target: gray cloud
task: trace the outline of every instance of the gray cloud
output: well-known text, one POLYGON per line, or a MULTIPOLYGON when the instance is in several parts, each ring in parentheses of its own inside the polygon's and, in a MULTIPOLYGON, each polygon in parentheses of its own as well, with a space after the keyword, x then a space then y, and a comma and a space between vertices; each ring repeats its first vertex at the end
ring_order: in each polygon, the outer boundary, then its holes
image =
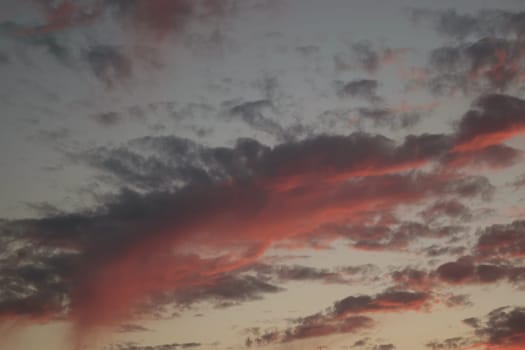
POLYGON ((133 65, 131 59, 124 54, 121 48, 113 46, 101 45, 89 47, 84 54, 84 58, 95 77, 103 82, 108 87, 112 87, 117 83, 123 83, 131 77, 133 70, 133 65))

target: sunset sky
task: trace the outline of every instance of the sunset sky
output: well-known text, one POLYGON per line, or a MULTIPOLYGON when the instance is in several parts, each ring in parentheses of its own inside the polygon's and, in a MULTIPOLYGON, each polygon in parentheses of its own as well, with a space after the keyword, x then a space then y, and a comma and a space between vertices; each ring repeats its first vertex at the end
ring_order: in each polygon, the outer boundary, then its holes
POLYGON ((521 0, 0 0, 0 349, 19 350, 333 350, 522 350, 525 343, 525 2, 521 0))

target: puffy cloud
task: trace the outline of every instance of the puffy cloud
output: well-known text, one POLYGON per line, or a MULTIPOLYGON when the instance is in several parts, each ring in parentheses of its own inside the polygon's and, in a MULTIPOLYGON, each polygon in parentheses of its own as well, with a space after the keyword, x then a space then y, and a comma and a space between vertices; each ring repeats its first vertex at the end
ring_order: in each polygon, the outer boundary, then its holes
POLYGON ((475 108, 466 113, 459 122, 456 140, 455 150, 460 152, 477 150, 490 146, 499 144, 514 136, 518 135, 525 132, 525 101, 511 96, 496 94, 481 96, 476 102, 475 108))
POLYGON ((499 224, 490 226, 484 229, 478 239, 476 250, 480 257, 523 257, 525 254, 525 222, 518 220, 508 224, 499 224))

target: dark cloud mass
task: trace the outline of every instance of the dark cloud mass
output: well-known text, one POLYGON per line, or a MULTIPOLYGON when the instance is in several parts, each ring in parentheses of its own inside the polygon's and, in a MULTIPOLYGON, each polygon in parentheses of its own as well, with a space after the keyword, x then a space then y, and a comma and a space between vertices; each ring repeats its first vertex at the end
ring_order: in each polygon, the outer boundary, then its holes
POLYGON ((376 91, 378 87, 378 82, 375 80, 366 79, 362 79, 349 82, 343 85, 339 91, 339 96, 344 97, 350 97, 361 98, 372 102, 380 100, 379 96, 377 96, 376 91))
POLYGON ((482 319, 473 317, 463 320, 464 323, 474 329, 474 335, 470 336, 450 338, 443 341, 433 341, 428 343, 427 347, 433 349, 479 348, 494 348, 506 350, 516 350, 522 348, 525 344, 525 309, 522 307, 514 307, 504 306, 493 310, 482 319))

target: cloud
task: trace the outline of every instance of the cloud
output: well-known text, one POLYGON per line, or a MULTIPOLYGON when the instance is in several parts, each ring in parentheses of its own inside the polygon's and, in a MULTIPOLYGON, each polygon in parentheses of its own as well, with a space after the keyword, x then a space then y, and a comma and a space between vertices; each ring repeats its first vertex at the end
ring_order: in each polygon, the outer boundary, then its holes
POLYGON ((442 350, 440 349, 446 350, 459 349, 464 347, 468 345, 469 343, 468 339, 467 339, 463 337, 451 337, 453 338, 448 338, 442 341, 439 341, 435 340, 431 341, 426 344, 425 343, 426 347, 430 348, 433 350, 442 350))
POLYGON ((475 267, 471 262, 466 259, 460 259, 459 261, 446 263, 439 266, 436 271, 439 278, 450 283, 460 283, 464 281, 473 277, 475 272, 475 267))
POLYGON ((374 345, 373 350, 394 350, 396 348, 394 344, 377 344, 379 345, 374 345))
MULTIPOLYGON (((7 284, 9 298, 4 301, 4 315, 39 316, 53 314, 68 315, 80 333, 97 325, 119 323, 133 314, 132 310, 154 294, 182 298, 185 290, 193 289, 205 300, 227 298, 230 286, 237 285, 239 294, 231 297, 232 302, 252 300, 278 287, 267 281, 229 274, 257 263, 269 247, 326 247, 336 239, 348 239, 354 248, 379 250, 402 250, 421 237, 451 237, 459 231, 453 227, 431 227, 422 223, 397 221, 392 214, 398 207, 418 204, 444 196, 450 199, 475 198, 490 200, 494 187, 486 177, 466 175, 458 171, 441 171, 442 161, 452 152, 466 152, 462 147, 481 149, 504 142, 504 138, 489 136, 496 130, 507 130, 517 117, 522 101, 501 95, 491 95, 480 100, 480 109, 468 112, 458 125, 456 133, 409 135, 399 143, 384 136, 356 133, 345 136, 321 135, 300 141, 288 142, 269 147, 251 139, 240 139, 233 147, 207 147, 188 140, 170 136, 140 138, 118 147, 97 148, 71 158, 88 164, 126 188, 103 198, 98 207, 74 213, 53 215, 39 219, 2 221, 3 236, 12 241, 7 250, 15 263, 7 268, 16 285, 7 284), (67 270, 51 269, 53 285, 39 279, 28 283, 22 264, 17 262, 21 246, 30 251, 31 263, 44 266, 48 256, 63 253, 67 270), (492 116, 498 107, 502 115, 499 119, 492 116), (480 142, 482 136, 492 140, 480 142), (422 170, 428 164, 437 166, 422 170), (475 124, 470 115, 477 115, 475 124)), ((282 268, 273 272, 282 279, 318 278, 324 281, 334 276, 329 273, 298 268, 282 268)), ((386 294, 370 297, 362 310, 403 309, 405 302, 392 299, 386 294)), ((443 266, 440 271, 443 281, 453 281, 455 277, 443 266)), ((498 243, 495 252, 518 248, 498 243)))
POLYGON ((367 295, 357 296, 350 296, 334 303, 333 311, 333 315, 338 318, 345 317, 349 315, 376 312, 396 312, 410 310, 419 310, 426 306, 431 297, 427 294, 422 292, 415 292, 390 290, 372 297, 367 295))
POLYGON ((204 344, 197 342, 190 342, 186 343, 174 343, 158 345, 150 346, 143 346, 131 344, 115 344, 104 348, 104 350, 175 350, 196 348, 200 347, 204 344))
POLYGON ((503 10, 484 9, 475 14, 461 14, 453 9, 441 10, 413 9, 409 11, 412 19, 416 21, 431 21, 438 32, 445 36, 460 40, 464 40, 470 37, 501 36, 519 36, 525 32, 525 27, 522 21, 525 16, 525 12, 511 12, 503 10))
MULTIPOLYGON (((275 265, 257 264, 250 269, 256 270, 257 274, 267 279, 275 279, 281 282, 300 281, 320 281, 326 283, 348 283, 348 281, 345 277, 342 271, 333 270, 322 268, 317 268, 309 266, 297 265, 275 265)), ((360 267, 354 267, 355 271, 352 272, 355 274, 366 268, 358 266, 360 267)))
POLYGON ((518 86, 524 71, 522 43, 525 29, 522 23, 525 14, 521 12, 512 12, 501 10, 483 10, 475 14, 461 14, 454 10, 438 10, 417 9, 409 11, 411 16, 416 21, 431 22, 438 33, 446 37, 455 39, 456 43, 441 47, 432 51, 430 55, 428 85, 430 91, 439 95, 454 94, 460 91, 466 93, 484 91, 504 91, 514 86, 518 86))
POLYGON ((415 111, 397 111, 391 108, 373 108, 363 107, 357 109, 357 112, 360 117, 359 122, 367 121, 367 120, 371 121, 374 127, 388 127, 389 129, 394 131, 412 128, 420 122, 424 115, 423 113, 415 111))
POLYGON ((283 143, 272 149, 252 139, 240 139, 233 148, 206 148, 192 141, 171 136, 161 137, 149 137, 135 140, 129 147, 113 148, 98 148, 81 155, 90 165, 100 169, 129 185, 148 190, 170 188, 169 184, 207 183, 218 181, 248 179, 256 176, 269 179, 277 186, 300 186, 323 178, 327 181, 350 176, 366 176, 386 174, 417 168, 443 153, 448 141, 447 137, 439 135, 408 136, 400 146, 388 138, 362 133, 356 133, 346 136, 327 136, 323 135, 298 142, 283 143))
POLYGON ((285 343, 298 340, 326 336, 336 334, 356 333, 373 327, 375 323, 371 318, 364 316, 353 316, 342 319, 336 319, 329 315, 319 313, 309 316, 293 320, 296 325, 282 330, 270 330, 258 335, 246 338, 245 345, 249 347, 253 345, 261 346, 279 343, 285 343))
POLYGON ((468 168, 480 170, 483 169, 502 169, 518 163, 523 159, 523 151, 501 144, 497 144, 474 150, 458 153, 458 152, 447 155, 443 162, 448 168, 468 168))
POLYGON ((273 120, 272 118, 265 116, 265 112, 276 115, 276 108, 270 100, 256 100, 235 105, 229 109, 229 114, 234 117, 239 117, 247 124, 255 129, 275 136, 282 139, 284 131, 280 124, 273 120))
MULTIPOLYGON (((397 290, 388 290, 375 296, 362 295, 358 296, 350 296, 341 300, 334 302, 332 306, 321 312, 293 320, 294 325, 285 329, 268 331, 261 335, 257 334, 254 338, 248 338, 245 343, 250 346, 254 344, 259 345, 288 342, 297 340, 343 333, 356 333, 373 327, 375 322, 364 314, 379 312, 401 312, 409 310, 419 310, 430 300, 429 296, 423 293, 397 290)), ((392 345, 385 345, 387 349, 393 349, 392 345)))
MULTIPOLYGON (((69 66, 72 62, 72 52, 67 46, 60 42, 59 38, 54 33, 37 33, 33 35, 24 35, 20 34, 18 26, 11 22, 2 22, 0 25, 0 35, 9 39, 14 42, 22 45, 26 47, 38 48, 42 48, 46 50, 48 54, 62 64, 69 66)), ((13 61, 14 58, 4 55, 2 61, 3 64, 13 61)))
POLYGON ((476 252, 481 257, 515 257, 517 258, 525 256, 525 222, 518 220, 508 224, 499 224, 490 226, 484 229, 478 239, 476 246, 476 252))
POLYGON ((220 18, 235 13, 235 8, 234 3, 227 1, 220 1, 220 2, 201 0, 197 1, 183 0, 106 0, 107 6, 115 17, 135 30, 153 35, 157 39, 165 39, 168 35, 178 34, 183 30, 189 21, 197 19, 208 20, 212 18, 220 18))
MULTIPOLYGON (((419 168, 431 162, 439 162, 448 168, 467 167, 486 165, 492 167, 502 167, 512 165, 521 158, 521 153, 500 143, 520 131, 522 100, 503 95, 488 95, 479 99, 473 108, 462 117, 454 134, 434 134, 408 135, 402 143, 397 143, 385 137, 361 133, 355 133, 347 136, 321 135, 297 142, 286 142, 270 148, 254 140, 240 139, 234 148, 205 148, 191 141, 171 136, 142 138, 134 141, 126 147, 109 149, 105 148, 94 149, 81 156, 91 164, 128 185, 150 190, 177 187, 190 182, 212 182, 220 180, 247 179, 255 175, 278 180, 285 189, 321 179, 325 181, 350 176, 365 176, 378 175, 419 168)), ((282 129, 261 114, 260 108, 268 107, 267 100, 233 106, 232 111, 237 115, 260 128, 279 134, 282 129)), ((490 197, 490 184, 465 179, 463 183, 456 183, 456 190, 461 193, 481 186, 485 187, 486 198, 490 197)))
POLYGON ((502 143, 512 137, 525 132, 525 101, 511 96, 496 94, 481 96, 475 103, 475 108, 466 113, 459 122, 457 132, 455 150, 460 152, 471 151, 502 143))
POLYGON ((150 331, 151 330, 147 328, 137 324, 127 323, 126 324, 122 324, 118 329, 117 331, 121 333, 138 332, 150 331))
POLYGON ((121 115, 119 113, 115 112, 108 112, 104 113, 101 113, 93 115, 93 118, 95 121, 103 126, 113 126, 119 123, 121 119, 121 115))
POLYGON ((316 281, 331 284, 347 284, 352 283, 353 279, 358 278, 365 278, 370 274, 377 272, 378 268, 374 265, 370 264, 339 267, 330 269, 326 268, 318 268, 310 266, 298 265, 273 265, 262 263, 258 263, 247 267, 245 271, 250 272, 252 271, 256 273, 256 276, 266 281, 273 281, 281 283, 294 282, 302 282, 307 281, 314 282, 316 281))
POLYGON ((43 17, 44 24, 30 26, 14 25, 15 30, 12 33, 21 36, 31 36, 44 34, 48 34, 69 29, 81 25, 87 24, 99 17, 102 12, 101 2, 97 1, 86 4, 78 4, 70 0, 65 0, 61 1, 57 4, 44 0, 38 0, 31 2, 38 7, 43 17))
MULTIPOLYGON (((50 312, 67 313, 81 332, 95 325, 113 323, 129 317, 132 307, 149 295, 172 290, 179 292, 193 288, 206 296, 227 295, 229 285, 217 289, 205 287, 214 282, 221 283, 221 275, 256 262, 270 245, 283 240, 303 240, 302 233, 308 232, 326 222, 341 220, 353 212, 358 217, 360 212, 394 207, 401 202, 418 200, 424 196, 421 185, 433 189, 440 188, 433 183, 413 185, 425 179, 412 176, 386 175, 346 184, 310 189, 302 193, 286 192, 265 192, 262 188, 251 185, 190 187, 173 193, 166 192, 143 195, 129 191, 123 193, 97 211, 31 220, 9 222, 3 227, 4 237, 23 239, 28 250, 39 241, 41 256, 35 256, 32 261, 41 263, 48 253, 58 248, 74 251, 73 256, 65 256, 65 261, 70 270, 61 271, 57 278, 50 279, 61 281, 55 288, 42 283, 30 288, 31 300, 16 291, 6 302, 3 314, 40 316, 51 306, 50 312), (306 215, 312 220, 306 227, 302 219, 306 215), (61 293, 52 292, 60 286, 61 293)), ((240 300, 249 300, 258 291, 274 291, 275 287, 249 279, 238 282, 253 289, 240 295, 240 300)), ((23 269, 14 265, 14 270, 5 276, 19 275, 23 269)), ((383 301, 400 304, 393 309, 401 308, 402 301, 389 300, 385 294, 383 301)), ((371 302, 372 308, 379 308, 380 298, 371 302)), ((15 257, 19 252, 13 247, 8 249, 15 257)), ((21 278, 21 285, 30 285, 21 278)), ((324 239, 335 239, 336 234, 324 239)))
POLYGON ((517 307, 510 309, 507 307, 492 310, 486 317, 485 323, 475 328, 476 335, 484 339, 487 346, 498 346, 502 349, 517 349, 525 344, 525 308, 521 307, 517 307))
POLYGON ((296 340, 342 333, 355 333, 372 327, 374 323, 371 318, 364 316, 353 316, 342 319, 335 319, 319 317, 318 319, 315 315, 310 317, 299 320, 299 325, 285 330, 284 334, 283 342, 287 342, 296 340))
MULTIPOLYGON (((398 286, 415 290, 428 291, 440 287, 444 287, 449 288, 449 284, 481 284, 496 283, 505 281, 520 287, 525 280, 525 268, 519 264, 514 264, 504 261, 488 263, 482 262, 477 262, 473 257, 467 256, 463 256, 454 261, 443 263, 434 270, 430 272, 409 267, 392 272, 391 278, 398 286)), ((449 300, 454 304, 454 300, 449 300)))
POLYGON ((353 52, 360 67, 370 73, 375 73, 378 69, 380 65, 381 61, 381 57, 379 53, 373 48, 371 43, 367 41, 362 41, 353 45, 352 48, 353 52))
POLYGON ((362 70, 369 74, 374 74, 381 68, 387 65, 400 61, 409 50, 410 49, 402 48, 376 47, 369 41, 363 40, 350 45, 350 52, 341 52, 334 55, 333 57, 335 69, 338 72, 349 70, 362 70))
POLYGON ((360 98, 372 102, 376 102, 381 100, 376 91, 378 87, 378 83, 376 80, 366 79, 357 80, 351 81, 347 83, 341 83, 342 85, 337 94, 341 97, 347 97, 360 98))
POLYGON ((525 309, 522 307, 513 307, 505 306, 493 310, 482 319, 473 317, 462 320, 465 324, 473 328, 474 332, 473 336, 467 337, 458 337, 447 339, 443 341, 434 341, 427 343, 427 347, 434 349, 454 349, 458 348, 467 349, 484 349, 495 348, 505 350, 517 350, 522 348, 525 344, 525 309))
POLYGON ((108 87, 112 87, 117 83, 123 83, 131 77, 133 69, 132 61, 123 53, 122 49, 117 47, 104 45, 90 47, 85 53, 84 58, 95 77, 103 82, 108 87))
POLYGON ((470 220, 472 216, 470 209, 466 206, 457 200, 439 200, 423 210, 420 214, 426 222, 433 222, 443 217, 453 219, 460 222, 464 222, 470 220))
POLYGON ((216 306, 222 307, 260 299, 263 293, 274 293, 283 291, 283 289, 267 282, 254 276, 231 276, 225 275, 208 281, 204 284, 200 286, 189 288, 180 292, 175 294, 174 298, 177 303, 183 305, 189 305, 201 301, 210 301, 215 302, 216 306))

